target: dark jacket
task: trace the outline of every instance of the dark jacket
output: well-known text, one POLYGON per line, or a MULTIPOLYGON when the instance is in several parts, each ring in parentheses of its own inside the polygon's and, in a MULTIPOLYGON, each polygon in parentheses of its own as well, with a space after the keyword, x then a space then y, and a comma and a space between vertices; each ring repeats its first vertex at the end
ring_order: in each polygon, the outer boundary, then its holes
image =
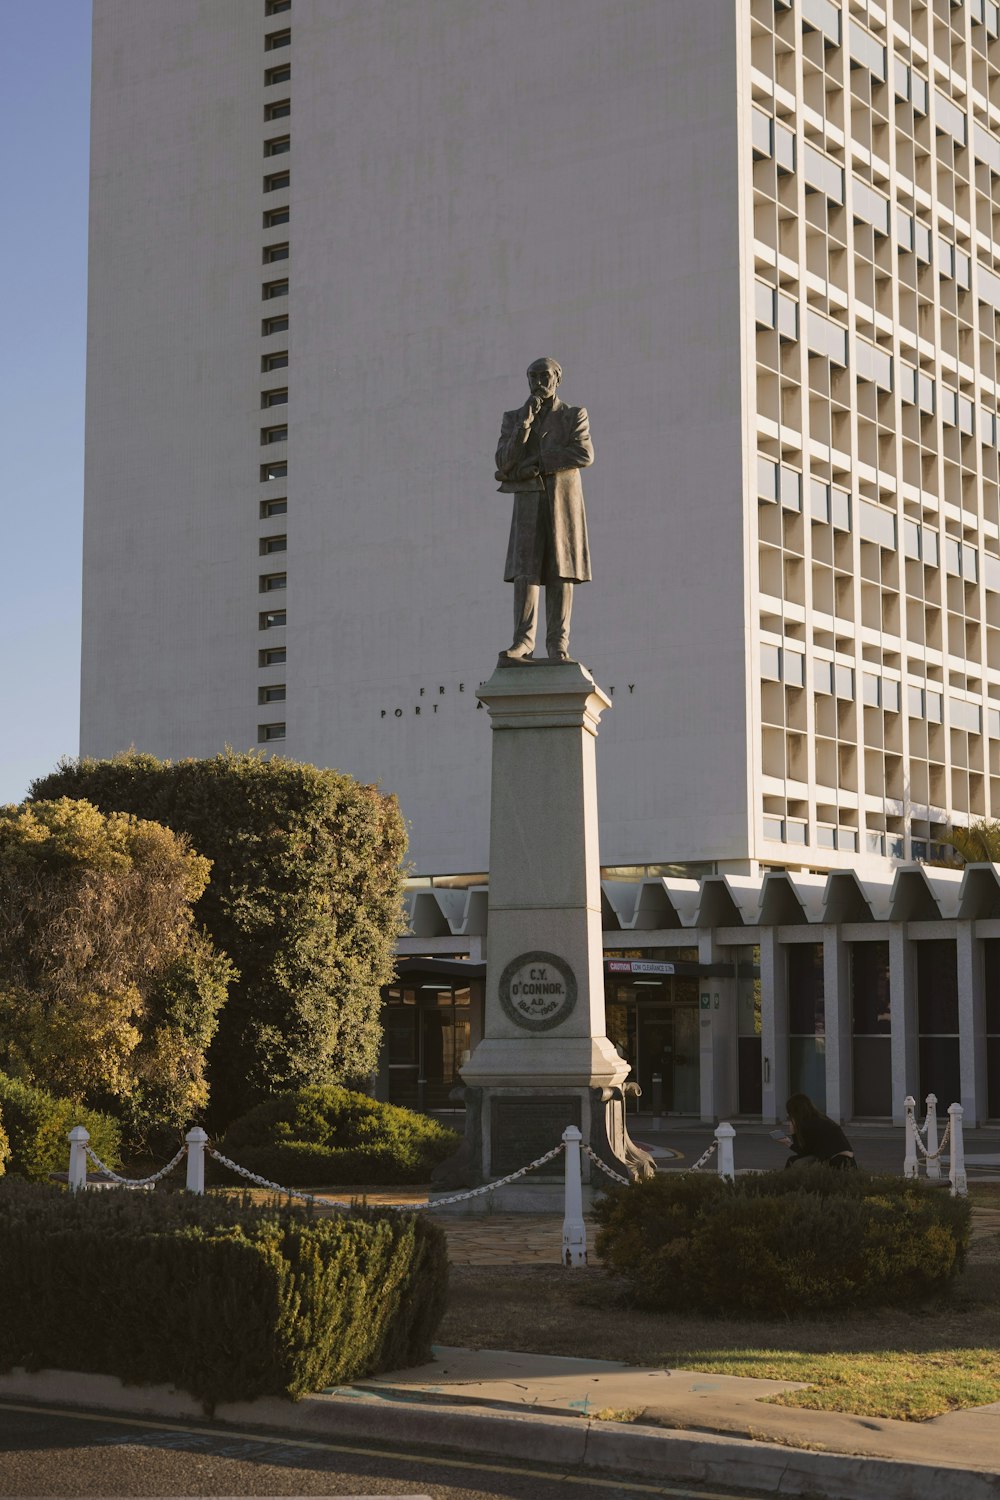
POLYGON ((822 1161, 826 1161, 842 1152, 851 1152, 853 1148, 840 1126, 826 1116, 820 1116, 815 1119, 808 1120, 801 1126, 796 1128, 792 1136, 792 1151, 798 1155, 811 1155, 822 1161))
MULTIPOLYGON (((592 578, 584 499, 579 469, 594 462, 587 409, 567 405, 556 398, 548 412, 539 416, 531 432, 531 449, 539 455, 550 512, 553 559, 558 577, 576 582, 588 581, 592 578)), ((514 472, 526 455, 523 433, 524 408, 505 412, 495 461, 500 492, 515 494, 514 505, 504 578, 509 582, 529 571, 521 560, 533 552, 533 537, 538 518, 541 483, 537 480, 517 480, 514 472)))

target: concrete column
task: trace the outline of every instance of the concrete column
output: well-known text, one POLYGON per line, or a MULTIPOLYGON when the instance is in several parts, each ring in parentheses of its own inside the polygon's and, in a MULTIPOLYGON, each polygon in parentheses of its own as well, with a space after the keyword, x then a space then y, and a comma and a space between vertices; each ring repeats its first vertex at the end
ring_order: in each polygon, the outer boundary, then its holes
MULTIPOLYGON (((699 1009, 700 1118, 706 1122, 728 1117, 736 1111, 734 1072, 732 1064, 732 1040, 736 1029, 735 978, 704 976, 699 983, 699 1006, 703 995, 709 996, 709 1009, 699 1009)), ((700 930, 698 934, 699 963, 713 965, 721 962, 712 931, 700 930)))
POLYGON ((205 1195, 205 1148, 209 1138, 203 1127, 195 1126, 184 1136, 188 1147, 188 1154, 186 1180, 186 1190, 197 1195, 205 1195))
POLYGON ((73 1126, 67 1137, 70 1143, 70 1154, 68 1176, 68 1184, 71 1191, 77 1191, 87 1188, 87 1158, 86 1149, 91 1137, 85 1126, 73 1126))
POLYGON ((788 1093, 788 1027, 787 970, 784 950, 778 939, 778 929, 763 927, 760 932, 761 1006, 762 1038, 762 1120, 774 1122, 785 1119, 785 1103, 788 1093))
MULTIPOLYGON (((464 1147, 434 1175, 442 1187, 504 1177, 546 1154, 572 1125, 590 1148, 618 1173, 652 1174, 653 1160, 627 1139, 622 1086, 630 1068, 606 1036, 595 741, 600 717, 612 702, 578 662, 541 661, 501 665, 477 691, 491 724, 491 806, 487 968, 482 1036, 460 1073, 475 1107, 467 1116, 464 1147)), ((547 1188, 540 1177, 493 1200, 499 1205, 522 1207, 546 1202, 547 1188)), ((588 1190, 592 1178, 590 1157, 578 1165, 588 1190)))
POLYGON ((850 954, 848 944, 841 940, 838 926, 831 924, 822 927, 822 939, 824 947, 824 1003, 826 1042, 825 1047, 825 1061, 827 1112, 836 1121, 849 1120, 853 1112, 853 1068, 850 981, 850 954))
MULTIPOLYGON (((960 1066, 960 1100, 965 1121, 974 1126, 987 1116, 987 1066, 985 1039, 985 971, 983 943, 975 937, 973 922, 959 920, 956 931, 960 1066)), ((954 1101, 941 1101, 946 1107, 954 1101)))
POLYGON ((476 693, 489 712, 492 732, 489 935, 483 1036, 461 1074, 468 1085, 573 1085, 584 1088, 621 1085, 629 1069, 606 1037, 595 745, 599 720, 611 701, 579 663, 541 662, 499 669, 476 693))
POLYGON ((919 1088, 916 946, 908 939, 906 923, 889 923, 891 1048, 892 1086, 892 1117, 895 1124, 905 1124, 905 1099, 911 1093, 915 1096, 919 1088))

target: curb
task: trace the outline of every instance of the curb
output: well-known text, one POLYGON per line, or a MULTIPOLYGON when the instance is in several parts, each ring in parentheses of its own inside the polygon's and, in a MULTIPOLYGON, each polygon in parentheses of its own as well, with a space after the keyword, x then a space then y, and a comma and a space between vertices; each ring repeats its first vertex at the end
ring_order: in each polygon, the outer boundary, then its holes
POLYGON ((113 1377, 55 1370, 29 1372, 19 1369, 0 1375, 0 1398, 205 1425, 219 1424, 302 1435, 315 1439, 389 1442, 413 1449, 444 1447, 479 1456, 562 1465, 639 1476, 756 1489, 772 1495, 808 1497, 812 1500, 937 1500, 961 1494, 963 1500, 1000 1500, 1000 1473, 792 1448, 775 1443, 563 1416, 480 1411, 400 1400, 389 1403, 358 1394, 315 1395, 293 1403, 275 1397, 221 1405, 206 1419, 199 1402, 170 1386, 128 1387, 113 1377))

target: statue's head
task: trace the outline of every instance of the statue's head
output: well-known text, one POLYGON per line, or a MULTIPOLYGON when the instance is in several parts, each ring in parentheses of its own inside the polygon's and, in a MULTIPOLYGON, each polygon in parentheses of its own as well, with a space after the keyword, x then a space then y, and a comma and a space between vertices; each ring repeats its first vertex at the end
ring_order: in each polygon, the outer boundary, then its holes
POLYGON ((553 397, 562 379, 562 368, 556 360, 549 358, 536 359, 528 368, 527 373, 531 394, 540 396, 544 399, 553 397))

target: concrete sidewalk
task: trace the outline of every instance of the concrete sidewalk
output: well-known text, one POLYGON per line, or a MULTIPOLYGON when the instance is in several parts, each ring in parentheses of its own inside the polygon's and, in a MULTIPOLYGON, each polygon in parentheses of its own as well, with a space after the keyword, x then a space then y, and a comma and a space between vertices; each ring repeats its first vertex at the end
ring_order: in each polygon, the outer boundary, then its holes
POLYGON ((198 1428, 207 1425, 341 1442, 390 1443, 408 1450, 445 1449, 492 1459, 589 1469, 596 1473, 735 1488, 811 1500, 1000 1500, 1000 1403, 916 1424, 880 1422, 766 1406, 760 1397, 795 1385, 628 1367, 604 1362, 441 1348, 433 1365, 328 1390, 294 1403, 273 1398, 221 1405, 207 1419, 197 1400, 171 1387, 130 1387, 111 1377, 52 1370, 29 1372, 19 1369, 0 1375, 0 1399, 137 1416, 198 1428), (612 1412, 640 1410, 639 1420, 614 1421, 612 1412))
POLYGON ((779 1392, 803 1389, 802 1383, 628 1366, 617 1362, 440 1347, 432 1364, 335 1389, 328 1394, 376 1402, 420 1402, 429 1406, 515 1411, 623 1422, 637 1428, 655 1427, 747 1438, 831 1453, 892 1459, 917 1464, 1000 1473, 1000 1402, 919 1422, 894 1421, 769 1404, 768 1398, 779 1392))

